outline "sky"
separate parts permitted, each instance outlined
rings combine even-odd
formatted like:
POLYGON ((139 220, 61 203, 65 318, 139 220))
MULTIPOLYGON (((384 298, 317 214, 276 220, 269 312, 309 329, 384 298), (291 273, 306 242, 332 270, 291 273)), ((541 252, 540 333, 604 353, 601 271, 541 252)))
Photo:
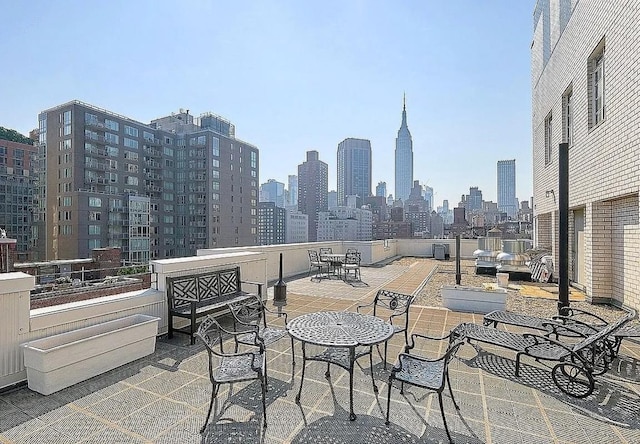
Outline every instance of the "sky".
POLYGON ((528 200, 532 193, 530 48, 535 0, 325 0, 321 1, 113 0, 106 2, 58 0, 54 2, 0 0, 3 22, 0 28, 0 50, 3 60, 0 76, 0 125, 26 134, 37 125, 38 112, 77 99, 145 123, 183 108, 196 116, 209 111, 229 119, 236 127, 236 137, 260 149, 260 183, 272 178, 285 183, 306 158, 306 150, 316 150, 329 167, 329 189, 335 191, 337 144, 348 137, 370 139, 372 147, 372 192, 379 181, 386 181, 388 194, 394 192, 394 143, 400 125, 404 93, 414 152, 414 180, 434 188, 436 206, 446 199, 453 208, 473 185, 482 189, 484 199, 496 201, 496 161, 516 159, 517 199, 528 200))

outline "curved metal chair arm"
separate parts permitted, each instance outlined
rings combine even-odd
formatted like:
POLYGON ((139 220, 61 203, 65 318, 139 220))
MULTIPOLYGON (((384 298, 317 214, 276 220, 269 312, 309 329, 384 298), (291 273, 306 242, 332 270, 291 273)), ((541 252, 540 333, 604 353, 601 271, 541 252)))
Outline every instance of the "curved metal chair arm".
POLYGON ((372 307, 375 305, 375 300, 367 304, 362 304, 357 306, 356 309, 357 312, 360 313, 360 310, 361 308, 372 307))
POLYGON ((420 338, 429 340, 440 341, 447 339, 451 339, 454 334, 456 338, 460 335, 456 330, 451 330, 447 335, 439 337, 435 336, 430 336, 422 334, 417 333, 413 333, 410 338, 410 344, 405 345, 405 354, 415 347, 415 339, 420 338))
POLYGON ((606 324, 610 323, 603 318, 591 312, 572 307, 567 307, 565 312, 569 313, 565 316, 569 317, 574 317, 579 315, 584 316, 591 318, 597 319, 599 321, 604 325, 608 325, 606 324))

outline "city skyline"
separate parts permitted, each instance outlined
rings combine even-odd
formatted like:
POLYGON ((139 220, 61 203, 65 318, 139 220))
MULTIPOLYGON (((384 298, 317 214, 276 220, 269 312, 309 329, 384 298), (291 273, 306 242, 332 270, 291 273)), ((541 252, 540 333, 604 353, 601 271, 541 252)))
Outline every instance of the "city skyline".
POLYGON ((496 200, 495 161, 507 158, 518 159, 517 197, 524 201, 532 195, 529 54, 531 19, 535 1, 500 1, 485 5, 470 1, 444 3, 410 2, 402 5, 384 1, 372 7, 363 2, 304 4, 284 1, 276 4, 211 5, 204 2, 186 2, 179 7, 167 2, 90 5, 69 0, 64 6, 43 3, 36 10, 19 3, 6 4, 5 13, 13 18, 0 31, 3 52, 9 60, 34 58, 48 70, 19 69, 17 63, 0 75, 0 125, 26 133, 37 126, 38 112, 75 98, 145 122, 182 108, 214 112, 237 124, 237 137, 255 144, 261 151, 260 181, 272 178, 285 183, 309 150, 317 150, 328 164, 330 190, 336 183, 335 145, 349 137, 372 140, 372 182, 385 181, 394 196, 393 155, 403 91, 407 93, 407 107, 414 144, 414 179, 435 189, 434 205, 447 198, 454 206, 470 186, 478 186, 489 200, 496 200), (156 24, 170 16, 176 32, 163 32, 156 24), (112 48, 113 58, 94 48, 112 48), (62 49, 42 52, 43 45, 62 49), (217 15, 226 19, 209 26, 217 15), (190 63, 176 63, 177 54, 190 63), (85 33, 91 38, 76 38, 85 33))

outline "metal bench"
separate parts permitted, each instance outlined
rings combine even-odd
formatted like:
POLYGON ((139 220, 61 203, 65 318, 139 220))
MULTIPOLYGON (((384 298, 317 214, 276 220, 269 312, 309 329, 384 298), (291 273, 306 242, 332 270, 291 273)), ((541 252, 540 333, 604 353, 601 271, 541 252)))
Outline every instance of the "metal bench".
POLYGON ((224 311, 229 304, 243 301, 257 296, 262 301, 262 283, 245 281, 241 280, 239 266, 234 268, 212 271, 196 274, 171 277, 166 278, 166 288, 168 303, 168 337, 172 338, 174 332, 189 334, 191 346, 195 343, 195 335, 198 318, 224 311), (173 328, 173 317, 185 318, 191 320, 187 331, 173 328), (242 284, 249 284, 257 287, 257 293, 250 293, 242 290, 242 284))
MULTIPOLYGON (((549 319, 512 312, 496 310, 485 315, 483 319, 483 324, 495 327, 499 324, 511 325, 530 328, 535 330, 548 331, 548 326, 546 325, 550 320, 570 326, 573 331, 567 331, 563 332, 557 326, 555 332, 563 336, 575 336, 574 331, 579 331, 581 336, 592 334, 600 330, 609 324, 606 320, 599 316, 587 311, 571 307, 566 307, 564 316, 555 316, 549 319)), ((626 338, 640 337, 640 326, 634 325, 628 323, 613 333, 612 337, 614 342, 612 348, 614 358, 618 353, 622 340, 626 338)))
POLYGON ((636 316, 636 311, 631 309, 616 321, 608 324, 598 331, 592 334, 583 335, 577 330, 573 330, 574 335, 581 338, 577 342, 571 343, 566 343, 550 337, 556 328, 561 328, 564 332, 572 330, 571 326, 551 321, 543 322, 543 327, 549 331, 545 336, 527 333, 519 334, 505 331, 483 325, 468 323, 461 324, 454 330, 468 341, 472 340, 506 348, 516 352, 516 362, 515 375, 519 376, 520 361, 522 355, 529 356, 537 360, 560 361, 552 368, 552 378, 560 390, 569 395, 579 398, 583 398, 591 394, 595 386, 594 375, 604 374, 608 370, 611 360, 611 352, 609 340, 615 333, 636 316))

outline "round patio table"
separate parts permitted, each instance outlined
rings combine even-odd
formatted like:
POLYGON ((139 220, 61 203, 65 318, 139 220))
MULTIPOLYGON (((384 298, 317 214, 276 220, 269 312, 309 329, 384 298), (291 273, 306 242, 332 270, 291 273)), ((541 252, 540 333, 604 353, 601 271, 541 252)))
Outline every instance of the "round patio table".
POLYGON ((356 419, 353 409, 353 376, 355 359, 368 354, 370 360, 372 381, 375 393, 378 391, 373 375, 372 346, 387 341, 393 334, 394 330, 391 324, 380 318, 355 312, 316 312, 303 315, 294 319, 287 324, 287 329, 290 335, 302 343, 303 359, 303 364, 299 391, 296 397, 296 402, 300 401, 305 372, 306 361, 320 361, 328 363, 326 376, 329 377, 329 364, 336 364, 349 372, 350 382, 350 420, 356 419), (307 344, 327 347, 323 352, 307 357, 306 348, 307 344))

